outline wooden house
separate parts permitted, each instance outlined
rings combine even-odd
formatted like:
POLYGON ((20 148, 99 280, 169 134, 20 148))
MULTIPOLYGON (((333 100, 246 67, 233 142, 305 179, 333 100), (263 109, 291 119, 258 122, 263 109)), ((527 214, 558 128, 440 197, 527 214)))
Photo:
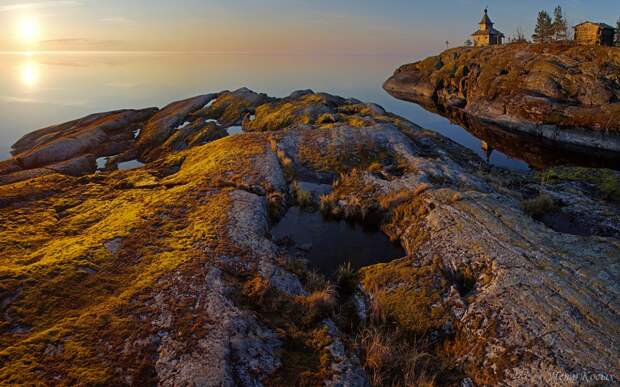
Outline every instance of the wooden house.
POLYGON ((574 27, 575 33, 575 40, 578 44, 587 45, 593 45, 614 46, 615 32, 616 32, 615 28, 604 23, 598 23, 587 21, 586 22, 579 24, 574 27))

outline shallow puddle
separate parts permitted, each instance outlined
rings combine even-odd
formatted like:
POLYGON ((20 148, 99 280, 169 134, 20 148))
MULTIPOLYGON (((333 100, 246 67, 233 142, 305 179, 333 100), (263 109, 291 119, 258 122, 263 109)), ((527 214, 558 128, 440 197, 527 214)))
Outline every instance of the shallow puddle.
POLYGON ((226 129, 227 133, 232 136, 233 135, 235 135, 243 133, 242 127, 240 126, 231 126, 226 129))
POLYGON ((118 163, 118 169, 121 170, 129 170, 137 168, 144 166, 144 164, 136 160, 132 160, 130 161, 118 163))
POLYGON ((395 259, 404 257, 406 253, 399 244, 391 242, 387 236, 377 229, 369 229, 360 225, 341 220, 337 221, 325 219, 319 212, 308 212, 296 207, 289 210, 285 216, 272 230, 272 236, 275 241, 290 238, 294 243, 293 248, 307 253, 306 257, 311 265, 325 275, 330 277, 334 275, 340 265, 350 262, 353 268, 358 269, 362 267, 378 263, 388 262, 395 259))
POLYGON ((98 170, 102 170, 106 167, 107 161, 107 157, 101 157, 96 159, 97 167, 98 170))

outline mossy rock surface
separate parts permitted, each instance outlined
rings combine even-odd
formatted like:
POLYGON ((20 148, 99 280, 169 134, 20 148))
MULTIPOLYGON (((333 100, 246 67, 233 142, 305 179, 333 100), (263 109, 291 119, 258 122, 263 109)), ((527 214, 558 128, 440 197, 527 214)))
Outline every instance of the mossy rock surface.
POLYGON ((429 109, 450 116, 462 114, 497 125, 505 129, 545 137, 553 141, 620 152, 620 80, 617 75, 620 71, 620 58, 617 48, 566 44, 536 44, 516 43, 498 46, 454 48, 419 62, 402 66, 384 83, 384 88, 395 97, 421 104, 429 109))
MULTIPOLYGON (((47 165, 28 167, 15 158, 0 165, 0 384, 15 385, 296 385, 392 385, 457 384, 467 377, 477 384, 550 384, 558 374, 580 368, 588 375, 606 372, 618 380, 617 318, 618 238, 596 232, 584 237, 558 231, 530 217, 520 203, 541 190, 560 199, 578 202, 583 219, 604 220, 610 229, 620 224, 613 175, 610 171, 555 170, 545 178, 489 169, 471 152, 436 133, 430 132, 373 104, 303 90, 278 100, 244 89, 189 98, 159 110, 103 113, 38 131, 20 141, 19 152, 52 152, 55 148, 45 135, 64 141, 77 134, 90 141, 103 122, 120 137, 101 136, 109 164, 104 170, 65 174, 56 165, 57 159, 77 156, 63 148, 47 165), (323 212, 377 227, 406 250, 406 258, 363 268, 358 274, 350 270, 335 284, 303 265, 299 249, 273 240, 269 231, 290 205, 310 199, 299 190, 306 183, 328 188, 318 200, 323 212), (147 164, 132 170, 114 170, 115 163, 137 158, 147 164), (243 123, 245 133, 219 138, 230 123, 243 123), (381 349, 400 342, 398 356, 390 358, 381 349), (114 138, 123 146, 108 147, 114 138), (149 129, 134 137, 136 129, 149 129)), ((456 76, 467 73, 443 59, 426 64, 456 76)), ((78 157, 92 158, 90 151, 77 147, 78 157)))

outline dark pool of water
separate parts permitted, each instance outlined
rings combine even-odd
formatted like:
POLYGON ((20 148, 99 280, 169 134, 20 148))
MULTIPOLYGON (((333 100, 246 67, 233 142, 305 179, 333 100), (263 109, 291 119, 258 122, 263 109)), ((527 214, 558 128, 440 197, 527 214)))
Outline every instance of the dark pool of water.
POLYGON ((273 240, 280 240, 287 237, 295 242, 295 248, 305 250, 311 267, 315 267, 322 273, 328 276, 333 276, 339 266, 348 262, 356 269, 378 263, 387 262, 407 255, 399 244, 391 242, 387 236, 379 230, 341 220, 330 220, 325 218, 318 212, 310 212, 294 207, 289 210, 285 216, 272 230, 273 240))

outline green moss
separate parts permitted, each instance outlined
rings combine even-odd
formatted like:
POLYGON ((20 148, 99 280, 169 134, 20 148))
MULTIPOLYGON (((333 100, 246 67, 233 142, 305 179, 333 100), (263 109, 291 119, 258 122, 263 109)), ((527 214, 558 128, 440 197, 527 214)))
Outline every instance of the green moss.
POLYGON ((556 167, 537 174, 538 178, 552 184, 564 181, 582 181, 593 185, 606 199, 620 202, 620 173, 609 169, 597 169, 577 167, 556 167))
POLYGON ((298 149, 299 161, 305 166, 311 167, 319 171, 342 173, 348 172, 355 168, 360 169, 367 169, 371 164, 379 163, 384 165, 397 164, 396 156, 383 146, 374 142, 370 138, 366 141, 362 140, 343 146, 332 146, 322 147, 319 143, 320 138, 325 135, 324 129, 319 129, 304 133, 298 149))
POLYGON ((420 62, 418 62, 416 67, 421 71, 424 72, 431 72, 442 68, 443 64, 440 57, 438 56, 434 56, 436 57, 429 57, 420 62))
MULTIPOLYGON (((210 257, 208 251, 240 255, 239 247, 227 237, 231 202, 229 196, 237 184, 242 185, 250 179, 256 179, 253 160, 269 151, 268 141, 249 137, 233 146, 225 140, 170 156, 171 164, 184 160, 181 170, 176 174, 150 172, 144 169, 83 178, 82 184, 68 184, 67 179, 53 176, 13 185, 10 195, 17 205, 0 207, 0 273, 3 278, 0 288, 0 295, 6 306, 0 337, 0 384, 45 384, 52 380, 57 384, 118 385, 126 383, 121 377, 134 373, 134 383, 152 384, 152 348, 146 345, 123 355, 126 342, 148 342, 154 326, 139 317, 153 314, 151 298, 155 290, 165 292, 166 280, 172 273, 196 273, 210 257), (227 179, 228 185, 213 184, 227 179)), ((182 315, 188 308, 178 307, 174 315, 179 337, 191 337, 196 320, 182 315)))

